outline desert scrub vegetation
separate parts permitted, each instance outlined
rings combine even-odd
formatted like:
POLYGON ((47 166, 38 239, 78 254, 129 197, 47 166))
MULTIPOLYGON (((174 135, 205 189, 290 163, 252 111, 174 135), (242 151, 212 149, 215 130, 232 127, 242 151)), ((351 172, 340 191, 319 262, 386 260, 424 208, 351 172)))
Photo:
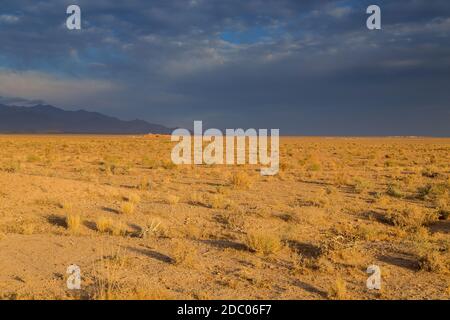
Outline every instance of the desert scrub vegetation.
POLYGON ((419 267, 422 270, 429 272, 441 273, 445 273, 445 274, 449 273, 450 263, 450 254, 445 252, 444 253, 434 250, 429 250, 425 251, 422 251, 419 255, 418 259, 419 267))
POLYGON ((22 167, 22 165, 21 161, 15 160, 10 160, 5 163, 4 163, 0 166, 0 170, 4 171, 8 173, 16 173, 20 171, 22 167))
POLYGON ((102 216, 97 218, 95 222, 97 231, 101 233, 106 233, 110 234, 114 236, 122 236, 126 235, 126 229, 122 222, 120 221, 116 221, 109 217, 106 217, 102 216))
POLYGON ((212 208, 213 209, 227 209, 230 205, 230 201, 220 194, 214 194, 208 196, 205 201, 208 207, 212 208))
POLYGON ((403 197, 403 193, 397 185, 391 184, 390 184, 387 189, 386 193, 390 196, 396 198, 401 198, 403 197))
POLYGON ((422 200, 433 201, 437 201, 441 199, 449 199, 450 187, 450 185, 446 183, 441 183, 439 184, 428 184, 422 187, 419 187, 417 191, 417 198, 421 199, 422 200))
POLYGON ((69 215, 68 213, 65 219, 66 227, 71 233, 75 234, 79 234, 81 231, 81 219, 80 215, 71 213, 69 215))
POLYGON ((405 204, 398 208, 393 208, 387 211, 384 217, 385 217, 386 221, 393 225, 410 230, 416 230, 421 227, 427 224, 437 220, 437 216, 432 212, 423 208, 421 208, 415 205, 409 205, 405 204))
POLYGON ((371 184, 369 180, 362 178, 357 178, 354 180, 353 187, 354 191, 359 194, 364 192, 368 190, 371 186, 371 184))
POLYGON ((19 233, 25 235, 31 235, 35 233, 36 228, 36 224, 31 222, 28 222, 24 223, 20 226, 19 233))
POLYGON ((186 243, 180 239, 173 239, 172 242, 172 246, 170 256, 172 264, 179 266, 180 265, 192 267, 194 264, 196 258, 196 251, 194 247, 186 243))
POLYGON ((135 211, 135 204, 132 202, 123 202, 121 206, 120 211, 123 214, 128 215, 132 215, 135 211))
POLYGON ((428 166, 422 170, 422 176, 429 178, 435 178, 439 176, 439 170, 434 166, 428 166))
POLYGON ((330 204, 330 196, 327 191, 327 190, 321 189, 317 190, 314 194, 299 198, 294 202, 294 206, 305 207, 312 207, 323 208, 330 204))
POLYGON ((70 202, 67 201, 63 201, 59 203, 59 207, 62 209, 67 210, 65 211, 71 212, 73 209, 73 204, 70 202))
POLYGON ((151 219, 143 225, 139 233, 139 237, 145 239, 152 237, 156 237, 165 234, 164 229, 162 225, 162 221, 158 219, 151 219))
POLYGON ((120 250, 115 250, 117 251, 110 255, 102 255, 100 259, 95 264, 94 270, 93 285, 90 289, 90 298, 97 300, 111 300, 124 299, 120 292, 124 289, 123 275, 126 271, 126 259, 121 254, 120 250))
POLYGON ((249 231, 245 239, 245 243, 248 249, 259 254, 268 255, 273 254, 277 252, 282 249, 282 244, 278 236, 260 231, 249 231))
MULTIPOLYGON (((240 298, 335 299, 345 297, 367 299, 376 296, 365 288, 366 269, 369 264, 381 265, 389 284, 383 287, 382 298, 395 299, 448 299, 443 280, 448 278, 448 215, 449 151, 450 139, 281 138, 281 171, 278 177, 260 177, 257 166, 205 166, 183 165, 174 170, 163 167, 163 161, 168 161, 171 147, 170 137, 68 137, 59 136, 35 137, 0 137, 0 168, 6 169, 8 163, 21 162, 21 167, 13 174, 0 169, 0 229, 6 236, 0 243, 0 278, 10 278, 15 267, 26 282, 10 280, 11 293, 5 292, 5 298, 27 291, 36 298, 44 296, 41 292, 60 292, 61 283, 33 276, 33 270, 49 270, 49 275, 65 273, 64 267, 73 248, 64 245, 71 234, 63 220, 68 214, 77 213, 83 218, 81 229, 88 237, 77 237, 77 255, 85 278, 82 295, 87 298, 117 299, 165 297, 164 293, 153 294, 160 284, 179 299, 212 297, 220 299, 240 298), (129 258, 117 276, 109 276, 104 268, 94 278, 92 254, 111 244, 121 246, 129 258), (134 203, 134 215, 120 214, 123 202, 134 203), (335 285, 334 275, 341 276, 348 285, 335 285), (418 214, 402 210, 410 205, 423 212, 418 214), (45 148, 51 148, 51 163, 46 162, 45 148), (441 218, 428 224, 427 214, 441 218), (58 247, 58 256, 51 257, 53 245, 58 247), (422 174, 422 168, 430 168, 430 173, 422 174), (204 283, 205 277, 219 280, 204 283), (132 194, 140 196, 142 201, 134 200, 132 194), (254 179, 253 187, 244 181, 254 179), (183 243, 178 249, 173 240, 183 243), (260 231, 261 237, 249 231, 260 231), (89 288, 98 293, 89 295, 89 288), (389 184, 394 189, 387 194, 389 184), (30 258, 31 251, 38 259, 30 258)), ((104 254, 105 264, 121 265, 120 259, 104 254)))
POLYGON ((128 195, 129 196, 124 197, 127 201, 136 205, 137 204, 141 201, 141 199, 139 195, 135 193, 132 193, 128 195))
POLYGON ((149 177, 143 176, 144 177, 140 177, 139 182, 137 186, 138 189, 142 191, 149 191, 152 187, 151 181, 149 177))
POLYGON ((190 193, 187 199, 187 203, 191 205, 207 207, 215 209, 225 209, 231 206, 233 202, 230 198, 230 189, 223 187, 219 187, 215 189, 215 193, 206 193, 194 192, 190 193))
POLYGON ((347 293, 346 283, 342 278, 338 277, 333 284, 329 289, 328 296, 329 299, 334 300, 344 300, 348 298, 347 293))
POLYGON ((252 185, 252 179, 247 173, 242 171, 239 171, 232 174, 230 179, 230 183, 232 187, 236 188, 247 189, 252 185))

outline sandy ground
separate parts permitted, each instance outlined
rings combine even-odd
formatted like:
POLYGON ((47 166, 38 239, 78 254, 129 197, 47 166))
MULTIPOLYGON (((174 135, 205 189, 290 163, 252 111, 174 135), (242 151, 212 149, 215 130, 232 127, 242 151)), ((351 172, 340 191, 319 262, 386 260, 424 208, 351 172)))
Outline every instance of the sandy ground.
POLYGON ((450 299, 450 221, 448 217, 450 184, 450 139, 390 138, 282 138, 280 175, 262 178, 255 166, 174 166, 170 160, 171 143, 169 137, 157 136, 116 137, 84 136, 0 136, 0 298, 9 299, 350 299, 450 299), (372 264, 379 265, 382 275, 382 290, 366 289, 367 267, 372 264), (72 263, 81 267, 82 283, 81 290, 68 290, 66 269, 72 263))

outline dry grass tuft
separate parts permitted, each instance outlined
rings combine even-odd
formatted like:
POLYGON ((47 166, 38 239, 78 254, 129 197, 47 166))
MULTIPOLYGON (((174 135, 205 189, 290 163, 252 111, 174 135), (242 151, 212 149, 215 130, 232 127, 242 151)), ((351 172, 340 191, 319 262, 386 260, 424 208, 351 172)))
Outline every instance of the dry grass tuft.
POLYGON ((81 230, 81 219, 80 215, 76 214, 68 214, 65 220, 67 229, 72 233, 77 234, 79 234, 81 230))
POLYGON ((279 251, 282 247, 280 239, 276 236, 272 234, 268 233, 258 232, 249 232, 245 240, 245 243, 249 250, 262 254, 267 255, 275 253, 279 251))
POLYGON ((436 217, 429 212, 423 209, 416 206, 410 205, 405 205, 400 209, 395 208, 388 211, 385 216, 386 220, 393 225, 401 228, 415 230, 437 219, 436 217))
POLYGON ((131 194, 127 197, 126 197, 129 202, 133 204, 138 204, 141 200, 140 196, 137 194, 133 193, 131 194))
POLYGON ((151 189, 151 182, 149 178, 147 177, 141 177, 138 184, 137 188, 142 191, 147 191, 151 189))
POLYGON ((239 171, 240 172, 236 172, 231 176, 230 183, 234 188, 249 189, 252 183, 251 177, 247 174, 247 173, 239 171))
POLYGON ((206 201, 208 206, 213 209, 225 209, 229 207, 230 203, 225 197, 220 194, 216 194, 209 196, 206 201))
POLYGON ((428 272, 441 273, 449 273, 449 268, 448 270, 450 258, 448 255, 437 252, 432 250, 427 250, 429 251, 424 252, 420 255, 418 260, 420 269, 428 272))
POLYGON ((71 212, 73 209, 73 204, 71 202, 65 201, 63 201, 59 204, 60 208, 61 208, 65 210, 66 211, 71 212))
POLYGON ((96 220, 96 230, 102 233, 108 233, 115 236, 122 236, 126 235, 126 229, 121 221, 114 221, 112 218, 108 217, 102 217, 104 216, 100 217, 96 220))
POLYGON ((121 213, 126 215, 130 215, 134 213, 135 211, 135 204, 132 202, 123 202, 121 206, 121 213))
POLYGON ((158 219, 152 219, 142 227, 140 233, 139 232, 139 237, 145 239, 153 236, 157 236, 163 233, 161 225, 163 223, 158 219))
POLYGON ((403 194, 399 187, 395 185, 392 184, 388 186, 386 193, 390 196, 396 198, 402 198, 403 196, 403 194))
POLYGON ((328 294, 329 299, 338 300, 343 300, 347 299, 347 292, 346 285, 345 281, 341 278, 337 278, 335 282, 331 287, 328 294))
POLYGON ((120 251, 118 249, 113 255, 107 256, 102 256, 96 264, 94 272, 94 280, 92 298, 96 300, 112 300, 123 299, 123 295, 121 294, 124 284, 121 280, 121 277, 124 272, 126 260, 120 255, 120 251))
POLYGON ((172 259, 172 264, 177 265, 192 266, 196 255, 195 251, 193 247, 180 240, 174 240, 173 242, 171 254, 170 255, 172 259))

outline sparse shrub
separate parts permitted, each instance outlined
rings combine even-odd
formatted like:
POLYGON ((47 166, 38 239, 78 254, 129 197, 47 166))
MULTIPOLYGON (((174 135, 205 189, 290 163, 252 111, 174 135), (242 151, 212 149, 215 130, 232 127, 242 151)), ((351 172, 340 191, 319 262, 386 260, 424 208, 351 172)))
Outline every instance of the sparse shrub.
POLYGON ((152 219, 152 220, 145 224, 146 225, 142 227, 139 236, 144 239, 152 236, 156 236, 159 232, 160 231, 161 221, 157 219, 152 219))
POLYGON ((167 170, 171 170, 176 168, 176 164, 175 164, 171 161, 164 161, 161 163, 161 167, 167 170))
POLYGON ((73 233, 77 234, 80 232, 81 226, 81 219, 80 215, 76 214, 68 214, 66 217, 66 225, 67 229, 73 233))
POLYGON ((329 196, 325 190, 321 189, 320 189, 312 195, 301 199, 298 199, 296 202, 297 205, 307 207, 315 207, 322 208, 328 205, 330 201, 329 196))
POLYGON ((115 236, 121 236, 126 234, 126 230, 122 222, 118 221, 115 221, 111 218, 101 216, 103 217, 99 217, 96 221, 96 227, 99 232, 104 233, 108 233, 115 236))
POLYGON ((387 194, 392 197, 399 198, 403 197, 403 194, 400 189, 396 186, 391 184, 392 185, 389 185, 387 190, 387 194))
POLYGON ((428 184, 425 186, 418 188, 417 192, 417 196, 419 199, 426 200, 433 200, 435 201, 441 198, 447 198, 450 187, 446 184, 443 183, 439 184, 428 184))
POLYGON ((36 205, 44 207, 56 207, 58 206, 58 202, 49 198, 50 197, 42 197, 44 198, 36 199, 34 202, 36 205))
POLYGON ((73 206, 72 203, 71 203, 67 201, 64 201, 59 204, 60 208, 61 208, 69 212, 73 210, 73 206))
POLYGON ((308 171, 316 172, 321 170, 321 166, 320 163, 316 163, 318 162, 310 164, 307 168, 308 171))
POLYGON ((141 177, 139 181, 138 188, 138 189, 142 191, 146 191, 151 189, 151 183, 149 178, 147 177, 141 177))
POLYGON ((238 188, 242 188, 246 189, 250 187, 251 185, 251 179, 249 175, 247 173, 243 172, 236 172, 231 176, 231 180, 230 182, 233 187, 238 188))
POLYGON ((93 287, 92 298, 96 300, 115 300, 123 297, 123 288, 124 284, 121 278, 125 270, 125 264, 126 260, 121 257, 118 252, 111 256, 102 256, 99 262, 96 263, 94 274, 94 283, 93 287))
POLYGON ((2 170, 9 173, 16 173, 20 171, 21 167, 21 163, 20 161, 12 160, 6 164, 2 166, 2 170))
POLYGON ((207 202, 208 202, 208 206, 213 209, 225 209, 229 206, 229 202, 226 198, 219 194, 215 194, 208 197, 207 202))
POLYGON ((280 240, 277 236, 266 233, 260 232, 251 232, 247 234, 245 241, 248 248, 252 251, 266 255, 275 253, 280 250, 282 246, 280 240))
POLYGON ((361 193, 365 191, 370 187, 370 183, 369 181, 362 178, 359 178, 355 180, 353 187, 355 192, 357 193, 361 193))
POLYGON ((110 228, 110 233, 114 236, 125 236, 127 233, 126 228, 122 221, 115 221, 110 228))
POLYGON ((130 194, 127 198, 127 199, 130 203, 137 204, 141 201, 141 199, 139 195, 134 193, 130 194))
POLYGON ((176 240, 174 241, 173 242, 172 249, 171 253, 172 263, 176 265, 181 265, 192 266, 193 262, 194 262, 195 254, 194 250, 192 246, 189 246, 180 240, 176 240))
POLYGON ((402 209, 394 209, 387 212, 385 216, 386 220, 395 226, 397 226, 402 228, 416 230, 420 227, 436 219, 433 215, 423 209, 416 206, 409 205, 405 205, 402 209))
POLYGON ((121 212, 126 215, 130 215, 134 213, 135 209, 135 207, 134 203, 130 202, 123 202, 121 206, 121 212))
POLYGON ((438 273, 444 273, 448 272, 448 262, 450 257, 435 251, 431 250, 427 250, 422 253, 419 257, 419 268, 424 271, 438 273))
POLYGON ((112 225, 112 219, 110 218, 102 217, 98 217, 96 221, 96 228, 98 232, 104 233, 108 231, 110 226, 112 225))
POLYGON ((439 176, 439 174, 438 170, 434 167, 427 167, 422 170, 422 176, 430 178, 435 178, 439 176))
POLYGON ((102 164, 101 171, 103 171, 108 175, 112 175, 116 174, 118 168, 116 164, 108 162, 105 162, 102 164))
POLYGON ((150 169, 156 169, 158 166, 158 161, 157 163, 156 159, 150 158, 147 156, 145 156, 142 160, 141 162, 142 164, 150 169))
POLYGON ((20 233, 24 235, 30 235, 34 233, 35 229, 35 224, 31 223, 26 223, 21 226, 20 233))
POLYGON ((341 278, 337 278, 335 282, 331 287, 328 295, 329 299, 333 299, 342 300, 347 298, 347 294, 346 285, 345 281, 341 278))

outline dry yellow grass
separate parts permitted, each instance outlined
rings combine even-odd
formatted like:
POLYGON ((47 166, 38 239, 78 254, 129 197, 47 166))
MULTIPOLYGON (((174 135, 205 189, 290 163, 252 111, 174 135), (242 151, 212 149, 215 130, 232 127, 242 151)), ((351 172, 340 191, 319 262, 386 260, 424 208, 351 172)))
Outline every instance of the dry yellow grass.
POLYGON ((68 230, 73 233, 76 234, 80 233, 81 229, 81 219, 80 215, 76 214, 68 214, 66 217, 66 225, 68 230))
POLYGON ((109 217, 102 217, 104 216, 100 217, 96 220, 96 229, 101 233, 109 233, 112 235, 117 236, 121 236, 126 234, 126 230, 122 222, 120 221, 116 221, 113 219, 109 217))
POLYGON ((170 161, 171 144, 169 136, 0 136, 0 290, 2 298, 39 299, 90 298, 95 299, 215 298, 318 299, 370 299, 375 296, 366 287, 364 270, 370 264, 380 265, 383 275, 383 299, 449 299, 441 280, 448 277, 450 246, 450 167, 448 162, 450 139, 396 138, 282 138, 280 149, 281 173, 273 178, 259 175, 260 165, 218 166, 175 166, 170 161), (55 275, 64 275, 68 262, 82 267, 84 283, 78 295, 67 290, 64 281, 55 275), (109 255, 101 251, 104 246, 111 247, 109 255))
POLYGON ((332 299, 343 300, 347 298, 347 292, 346 285, 345 281, 341 278, 337 278, 329 290, 329 298, 332 299))
POLYGON ((248 188, 251 186, 252 182, 251 178, 250 177, 247 173, 240 171, 232 174, 230 181, 231 185, 236 188, 248 188))
POLYGON ((132 202, 123 202, 121 206, 121 212, 126 215, 130 215, 134 213, 135 211, 135 204, 132 202))
POLYGON ((266 233, 258 231, 260 232, 248 232, 245 243, 249 249, 255 252, 267 255, 275 253, 281 249, 281 243, 279 239, 276 235, 271 234, 267 232, 266 233))

